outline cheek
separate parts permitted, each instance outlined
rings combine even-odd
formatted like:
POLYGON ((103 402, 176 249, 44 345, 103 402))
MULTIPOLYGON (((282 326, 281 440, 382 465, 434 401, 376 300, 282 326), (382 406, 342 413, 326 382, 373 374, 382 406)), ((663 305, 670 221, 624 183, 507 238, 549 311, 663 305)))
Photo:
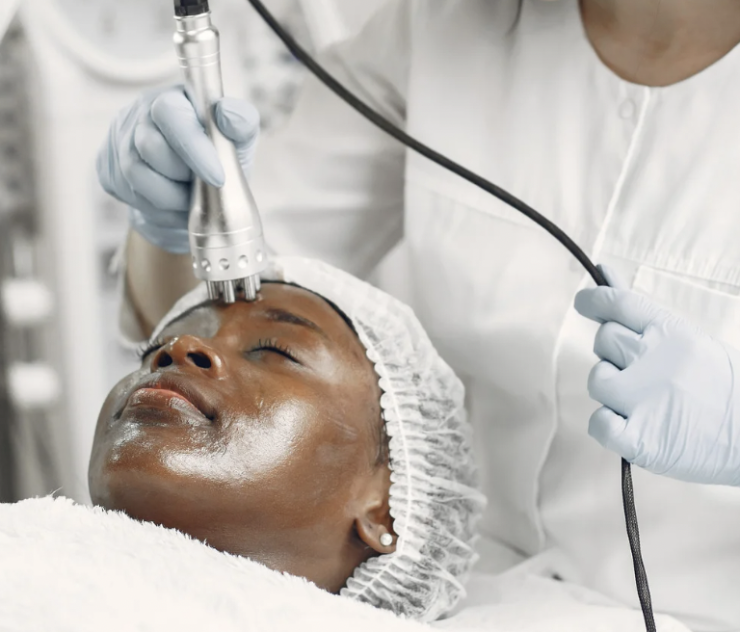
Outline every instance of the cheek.
POLYGON ((208 428, 139 426, 109 422, 121 400, 112 393, 101 414, 98 429, 104 440, 97 439, 90 468, 90 488, 93 500, 101 505, 140 505, 142 494, 171 502, 176 498, 198 499, 203 506, 220 505, 262 511, 269 506, 276 516, 291 516, 290 521, 308 522, 321 504, 343 505, 359 463, 366 462, 365 437, 347 421, 349 402, 305 390, 298 396, 270 402, 258 399, 259 404, 248 411, 225 413, 214 426, 208 428))
MULTIPOLYGON (((218 447, 207 432, 199 429, 190 429, 185 433, 170 427, 141 426, 133 424, 117 424, 107 432, 104 441, 96 441, 91 458, 89 470, 89 484, 91 497, 96 504, 108 505, 107 500, 126 498, 132 494, 147 494, 159 489, 175 493, 177 488, 184 489, 188 487, 187 478, 201 479, 204 475, 197 471, 187 473, 172 470, 168 461, 172 454, 189 454, 193 460, 205 464, 209 462, 211 449, 218 447)), ((200 467, 204 472, 207 467, 200 467)))
MULTIPOLYGON (((277 512, 287 511, 293 515, 302 514, 307 507, 314 511, 317 505, 336 502, 344 497, 342 490, 348 487, 358 463, 365 463, 364 443, 361 437, 341 419, 335 410, 320 399, 316 401, 305 395, 299 399, 287 399, 262 408, 256 419, 235 419, 229 421, 222 449, 212 456, 207 466, 210 474, 219 478, 220 484, 232 484, 246 501, 262 498, 277 512)), ((170 453, 167 458, 168 468, 185 473, 205 466, 194 454, 170 453)))
POLYGON ((111 391, 105 401, 99 414, 94 435, 91 459, 91 467, 109 448, 110 444, 114 441, 116 416, 122 409, 134 384, 149 370, 141 369, 129 375, 118 383, 111 391))
POLYGON ((137 373, 125 379, 111 392, 102 409, 98 421, 89 472, 91 490, 107 488, 116 480, 132 476, 188 481, 192 484, 239 486, 243 484, 270 482, 285 478, 285 473, 301 460, 299 456, 312 441, 316 429, 320 427, 318 409, 304 398, 288 399, 267 404, 263 400, 249 411, 241 410, 224 411, 217 423, 207 428, 184 426, 157 426, 128 423, 115 417, 124 405, 131 387, 142 375, 137 373))
POLYGON ((231 483, 241 484, 264 483, 271 484, 295 468, 300 462, 305 445, 310 442, 316 423, 317 412, 313 406, 301 400, 287 400, 268 406, 263 406, 255 417, 235 416, 222 418, 223 428, 216 445, 211 445, 206 460, 203 454, 186 451, 171 451, 165 457, 166 469, 184 474, 197 472, 226 484, 231 483))

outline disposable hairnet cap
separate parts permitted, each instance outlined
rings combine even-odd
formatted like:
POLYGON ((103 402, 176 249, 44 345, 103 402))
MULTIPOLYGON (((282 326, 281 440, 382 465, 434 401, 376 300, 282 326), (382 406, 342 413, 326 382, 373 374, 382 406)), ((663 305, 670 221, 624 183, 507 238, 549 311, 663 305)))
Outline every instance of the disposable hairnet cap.
MULTIPOLYGON (((423 328, 409 307, 376 288, 327 264, 309 259, 286 257, 274 259, 262 277, 266 281, 281 281, 296 284, 331 301, 349 317, 379 378, 382 414, 389 438, 391 479, 389 502, 394 531, 398 537, 395 552, 371 558, 358 567, 340 594, 416 619, 432 621, 450 611, 465 593, 464 582, 476 558, 473 547, 478 519, 485 505, 485 498, 478 490, 471 446, 471 432, 464 409, 464 387, 450 367, 440 358, 423 328)), ((207 299, 205 287, 201 286, 179 301, 158 327, 151 338, 156 338, 166 324, 191 307, 207 299)))

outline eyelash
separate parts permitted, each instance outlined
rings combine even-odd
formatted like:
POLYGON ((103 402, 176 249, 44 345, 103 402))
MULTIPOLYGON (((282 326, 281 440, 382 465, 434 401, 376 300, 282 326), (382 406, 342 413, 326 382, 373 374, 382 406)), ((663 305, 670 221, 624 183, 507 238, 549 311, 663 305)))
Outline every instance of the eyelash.
POLYGON ((161 338, 157 338, 150 342, 146 342, 141 345, 137 351, 138 356, 140 361, 142 361, 150 354, 156 351, 165 345, 166 341, 161 338))
MULTIPOLYGON (((294 362, 298 363, 297 358, 289 348, 279 343, 273 339, 268 339, 264 340, 260 339, 255 347, 250 350, 251 352, 264 351, 262 350, 272 351, 284 356, 294 362)), ((137 351, 137 355, 142 362, 147 356, 163 347, 167 342, 161 338, 158 338, 150 342, 143 343, 137 351)))
POLYGON ((284 356, 294 362, 298 363, 298 360, 291 350, 287 347, 278 343, 275 339, 268 339, 264 340, 260 339, 256 347, 251 350, 253 352, 265 350, 272 351, 284 356))

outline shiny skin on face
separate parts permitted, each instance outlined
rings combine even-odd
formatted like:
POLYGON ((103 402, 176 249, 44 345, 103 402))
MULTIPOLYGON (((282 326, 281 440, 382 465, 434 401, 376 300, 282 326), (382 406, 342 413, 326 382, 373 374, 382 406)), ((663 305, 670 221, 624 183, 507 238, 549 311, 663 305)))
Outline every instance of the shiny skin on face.
POLYGON ((167 327, 139 370, 124 379, 110 393, 99 416, 89 470, 90 493, 95 504, 185 532, 219 549, 255 559, 271 567, 306 577, 328 590, 338 591, 358 564, 379 552, 390 552, 378 543, 381 534, 392 531, 388 508, 389 470, 386 463, 377 463, 380 417, 378 379, 356 334, 325 300, 303 289, 283 284, 266 284, 256 302, 219 306, 207 303, 192 310, 167 327))

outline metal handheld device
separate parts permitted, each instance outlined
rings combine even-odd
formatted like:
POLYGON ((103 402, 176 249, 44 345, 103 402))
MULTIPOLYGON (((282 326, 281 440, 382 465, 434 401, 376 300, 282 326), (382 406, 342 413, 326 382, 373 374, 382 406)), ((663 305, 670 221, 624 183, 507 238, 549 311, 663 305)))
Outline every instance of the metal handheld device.
POLYGON ((195 276, 207 282, 209 298, 232 304, 241 296, 248 301, 254 301, 260 288, 260 273, 267 266, 267 253, 259 212, 239 162, 234 145, 219 131, 214 119, 213 105, 224 96, 220 59, 220 38, 218 30, 212 24, 208 0, 174 0, 176 31, 174 39, 180 63, 185 75, 187 94, 216 149, 225 173, 225 185, 220 188, 209 186, 198 178, 194 179, 189 220, 189 236, 195 276))

